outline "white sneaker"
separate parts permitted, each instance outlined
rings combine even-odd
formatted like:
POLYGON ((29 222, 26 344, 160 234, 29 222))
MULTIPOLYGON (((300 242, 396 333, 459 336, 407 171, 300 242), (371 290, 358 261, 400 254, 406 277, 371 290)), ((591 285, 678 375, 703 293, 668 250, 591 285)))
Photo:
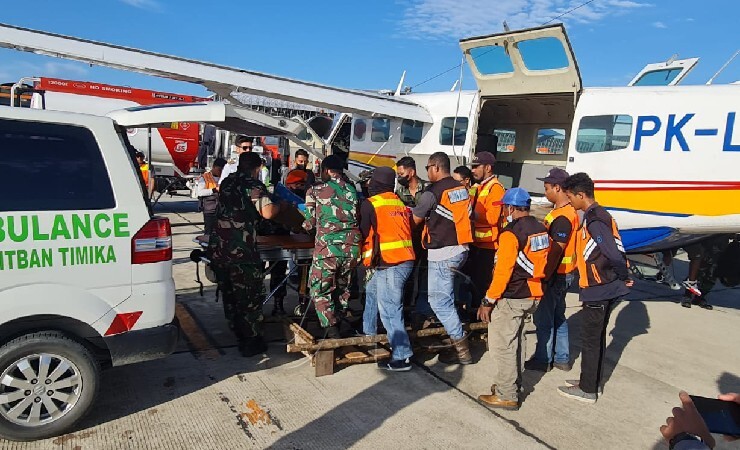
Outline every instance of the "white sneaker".
POLYGON ((702 294, 698 287, 698 282, 695 280, 685 280, 682 284, 686 291, 698 297, 702 297, 702 294))

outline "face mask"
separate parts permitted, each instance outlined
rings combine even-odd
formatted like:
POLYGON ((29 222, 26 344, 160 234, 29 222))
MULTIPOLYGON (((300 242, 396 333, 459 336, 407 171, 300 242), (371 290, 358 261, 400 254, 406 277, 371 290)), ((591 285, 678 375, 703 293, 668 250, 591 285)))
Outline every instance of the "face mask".
POLYGON ((514 221, 512 214, 511 215, 512 211, 510 210, 509 209, 509 213, 506 217, 506 221, 508 225, 514 221))
POLYGON ((399 177, 401 176, 397 177, 397 181, 399 185, 404 187, 408 187, 410 183, 410 179, 406 177, 399 177))
POLYGON ((304 164, 298 164, 300 165, 296 165, 296 169, 299 170, 304 170, 306 169, 306 165, 304 164))

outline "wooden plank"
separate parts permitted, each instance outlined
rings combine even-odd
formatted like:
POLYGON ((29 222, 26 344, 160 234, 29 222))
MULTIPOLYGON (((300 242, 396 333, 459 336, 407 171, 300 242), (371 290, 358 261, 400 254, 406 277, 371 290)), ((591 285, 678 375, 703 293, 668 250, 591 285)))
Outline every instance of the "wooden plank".
MULTIPOLYGON (((326 339, 314 344, 299 343, 297 340, 295 344, 288 344, 287 349, 288 352, 314 351, 321 349, 334 349, 346 346, 368 345, 380 343, 388 343, 387 335, 383 334, 374 336, 366 336, 338 339, 326 339)), ((410 331, 408 333, 411 338, 416 337, 441 336, 447 334, 443 327, 420 330, 417 332, 410 331)), ((474 331, 487 329, 487 324, 480 322, 476 322, 463 327, 468 331, 474 331)))
POLYGON ((335 351, 332 349, 326 349, 317 351, 314 356, 315 370, 315 376, 318 377, 334 374, 335 356, 335 351))

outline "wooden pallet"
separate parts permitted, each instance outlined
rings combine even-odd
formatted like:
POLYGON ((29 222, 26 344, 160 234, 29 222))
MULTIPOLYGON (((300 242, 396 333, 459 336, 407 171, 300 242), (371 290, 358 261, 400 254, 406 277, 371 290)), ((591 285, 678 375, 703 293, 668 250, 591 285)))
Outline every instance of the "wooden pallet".
MULTIPOLYGON (((361 336, 337 339, 327 339, 317 340, 308 332, 286 317, 285 322, 286 337, 288 341, 287 352, 292 353, 302 353, 311 360, 312 364, 315 368, 315 377, 334 374, 336 366, 343 365, 376 362, 390 357, 390 353, 387 348, 388 340, 387 335, 383 334, 372 336, 361 336)), ((415 339, 434 336, 447 336, 443 327, 430 328, 414 332, 409 330, 408 333, 413 345, 415 339)), ((465 329, 468 333, 478 331, 487 330, 487 325, 479 322, 465 325, 465 329)))

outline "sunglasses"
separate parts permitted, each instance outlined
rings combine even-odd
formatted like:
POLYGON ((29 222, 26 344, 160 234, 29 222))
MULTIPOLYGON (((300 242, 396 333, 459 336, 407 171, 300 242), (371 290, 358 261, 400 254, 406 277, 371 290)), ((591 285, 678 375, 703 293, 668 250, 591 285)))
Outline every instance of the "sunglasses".
POLYGON ((252 148, 252 146, 241 146, 240 148, 243 150, 251 150, 252 148))

